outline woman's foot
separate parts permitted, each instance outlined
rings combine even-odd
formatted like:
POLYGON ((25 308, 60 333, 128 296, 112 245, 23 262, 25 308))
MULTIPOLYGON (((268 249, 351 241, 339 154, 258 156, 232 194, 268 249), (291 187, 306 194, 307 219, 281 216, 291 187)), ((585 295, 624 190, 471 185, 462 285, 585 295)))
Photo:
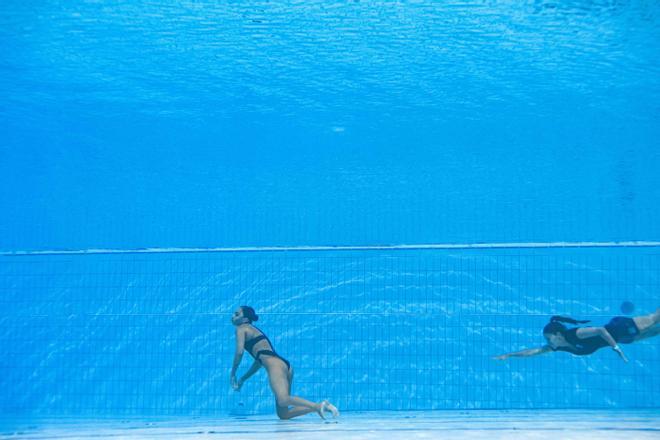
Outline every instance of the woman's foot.
POLYGON ((316 405, 316 411, 320 417, 324 420, 326 419, 325 416, 325 411, 324 402, 322 402, 317 404, 316 405))
POLYGON ((324 420, 325 418, 325 413, 329 411, 332 414, 333 418, 337 418, 339 416, 339 412, 338 409, 327 400, 325 400, 321 402, 321 416, 324 420))

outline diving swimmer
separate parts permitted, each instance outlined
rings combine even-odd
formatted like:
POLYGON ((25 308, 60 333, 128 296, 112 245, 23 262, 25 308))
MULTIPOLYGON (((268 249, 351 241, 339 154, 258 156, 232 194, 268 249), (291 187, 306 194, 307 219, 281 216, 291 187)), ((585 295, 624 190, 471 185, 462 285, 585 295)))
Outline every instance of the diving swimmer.
POLYGON ((529 357, 557 351, 563 351, 579 356, 590 355, 601 348, 610 346, 626 363, 628 360, 618 343, 628 344, 660 334, 660 307, 654 313, 630 318, 619 316, 612 318, 606 325, 599 327, 578 327, 568 328, 562 323, 577 324, 585 324, 591 321, 579 321, 568 317, 558 316, 553 316, 550 321, 542 330, 547 343, 540 347, 522 350, 495 356, 495 360, 504 360, 510 357, 529 357))

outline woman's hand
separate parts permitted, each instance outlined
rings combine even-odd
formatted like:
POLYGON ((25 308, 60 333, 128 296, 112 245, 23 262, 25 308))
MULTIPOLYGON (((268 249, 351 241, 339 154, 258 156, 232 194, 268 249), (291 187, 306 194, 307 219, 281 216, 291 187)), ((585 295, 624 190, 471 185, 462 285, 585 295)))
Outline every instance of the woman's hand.
POLYGON ((623 361, 627 363, 628 361, 627 357, 625 355, 621 349, 618 345, 613 346, 612 349, 621 357, 623 361))
POLYGON ((504 355, 494 356, 493 355, 492 359, 497 360, 504 360, 508 359, 509 355, 507 354, 502 354, 504 355))
POLYGON ((230 379, 231 386, 235 391, 239 391, 242 386, 244 382, 241 378, 241 380, 237 380, 235 375, 232 375, 230 379))

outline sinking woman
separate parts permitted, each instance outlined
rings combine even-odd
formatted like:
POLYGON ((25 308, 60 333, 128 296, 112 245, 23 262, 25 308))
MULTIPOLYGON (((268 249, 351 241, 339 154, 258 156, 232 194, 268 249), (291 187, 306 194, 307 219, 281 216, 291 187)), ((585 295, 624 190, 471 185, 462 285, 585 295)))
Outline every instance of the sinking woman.
POLYGON ((579 324, 585 324, 591 321, 579 321, 571 318, 559 316, 553 316, 548 324, 544 328, 542 332, 548 344, 539 347, 503 354, 493 358, 497 360, 504 360, 510 357, 529 357, 551 352, 560 351, 568 352, 579 356, 592 354, 599 349, 608 346, 613 350, 626 362, 629 362, 618 343, 628 344, 660 334, 660 307, 655 312, 647 315, 630 318, 618 316, 613 318, 606 325, 599 327, 593 326, 568 328, 562 323, 579 324))
POLYGON ((236 333, 236 350, 231 371, 230 382, 234 390, 239 391, 244 382, 262 367, 268 372, 269 383, 276 400, 276 411, 280 419, 288 419, 310 413, 315 411, 324 420, 328 411, 334 418, 340 414, 336 407, 326 400, 316 403, 294 396, 290 395, 293 378, 293 370, 287 360, 275 352, 273 346, 268 338, 263 332, 253 325, 259 318, 252 307, 246 306, 240 306, 232 316, 232 323, 235 327, 236 333), (248 352, 254 359, 252 366, 240 379, 236 380, 236 372, 240 364, 244 351, 248 352))

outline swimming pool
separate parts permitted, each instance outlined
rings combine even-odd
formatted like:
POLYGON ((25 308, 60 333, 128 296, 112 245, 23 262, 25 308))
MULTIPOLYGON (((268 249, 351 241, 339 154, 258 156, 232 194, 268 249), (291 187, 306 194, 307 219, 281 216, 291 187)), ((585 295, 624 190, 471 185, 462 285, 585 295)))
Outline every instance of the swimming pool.
POLYGON ((659 5, 652 2, 364 2, 150 2, 52 1, 34 5, 9 1, 0 3, 0 310, 0 412, 8 416, 2 435, 36 437, 90 435, 125 436, 230 436, 238 432, 293 437, 338 435, 359 438, 405 435, 507 436, 522 429, 522 436, 574 435, 553 421, 566 417, 593 436, 657 436, 660 337, 622 346, 631 361, 626 364, 608 349, 579 359, 564 353, 498 362, 492 356, 545 343, 541 331, 551 315, 568 315, 600 325, 614 316, 651 313, 659 306, 660 114, 659 5), (240 304, 255 306, 261 317, 259 324, 295 369, 294 391, 315 401, 331 397, 344 413, 340 425, 321 425, 309 415, 299 423, 275 422, 272 396, 262 371, 238 393, 229 389, 229 374, 234 346, 230 314, 240 304))
POLYGON ((69 415, 158 415, 273 414, 274 402, 263 371, 236 393, 229 388, 228 376, 234 350, 234 331, 230 321, 231 312, 241 304, 252 305, 261 317, 258 326, 269 335, 277 351, 290 361, 295 369, 294 392, 316 402, 328 397, 342 409, 360 411, 459 409, 656 408, 659 374, 654 366, 660 347, 658 338, 623 346, 631 361, 626 364, 608 349, 580 358, 563 353, 499 362, 492 359, 494 355, 545 344, 541 331, 551 315, 561 314, 603 325, 613 316, 622 315, 620 304, 632 300, 637 316, 657 310, 660 260, 657 247, 557 249, 459 249, 265 252, 218 252, 3 256, 1 275, 5 332, 2 341, 7 388, 4 398, 6 411, 69 415))

